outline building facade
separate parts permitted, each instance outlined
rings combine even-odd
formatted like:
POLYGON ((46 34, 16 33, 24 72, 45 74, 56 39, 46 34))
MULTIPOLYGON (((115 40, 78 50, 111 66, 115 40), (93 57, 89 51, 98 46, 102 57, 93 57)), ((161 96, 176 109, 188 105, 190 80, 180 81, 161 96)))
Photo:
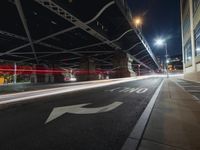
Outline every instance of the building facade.
POLYGON ((183 63, 184 77, 187 79, 196 81, 200 81, 200 0, 180 0, 181 15, 181 19, 182 39, 182 45, 183 63))

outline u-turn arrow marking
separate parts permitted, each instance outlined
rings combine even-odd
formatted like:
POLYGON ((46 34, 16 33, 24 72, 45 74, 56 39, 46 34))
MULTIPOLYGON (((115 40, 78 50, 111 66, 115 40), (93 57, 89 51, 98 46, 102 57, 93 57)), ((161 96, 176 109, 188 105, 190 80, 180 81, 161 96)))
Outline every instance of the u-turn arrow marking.
POLYGON ((91 114, 107 112, 112 110, 116 108, 122 104, 122 102, 118 102, 117 100, 117 102, 113 102, 112 104, 106 106, 93 108, 87 108, 83 107, 86 106, 92 103, 88 103, 76 105, 67 106, 59 107, 54 108, 47 119, 45 123, 48 123, 61 116, 66 113, 77 114, 91 114))

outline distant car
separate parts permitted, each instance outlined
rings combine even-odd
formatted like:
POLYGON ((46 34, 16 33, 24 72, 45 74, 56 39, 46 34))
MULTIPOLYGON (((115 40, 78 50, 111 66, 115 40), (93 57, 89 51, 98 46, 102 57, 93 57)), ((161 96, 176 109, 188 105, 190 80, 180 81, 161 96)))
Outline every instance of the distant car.
POLYGON ((64 80, 66 82, 72 81, 76 81, 77 79, 73 77, 69 78, 71 77, 65 77, 64 80))

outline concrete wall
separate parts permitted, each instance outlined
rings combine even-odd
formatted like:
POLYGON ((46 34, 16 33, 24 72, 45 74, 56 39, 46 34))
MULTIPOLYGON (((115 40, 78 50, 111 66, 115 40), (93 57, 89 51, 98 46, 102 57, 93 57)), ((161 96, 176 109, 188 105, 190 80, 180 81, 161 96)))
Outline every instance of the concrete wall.
POLYGON ((195 72, 197 73, 190 73, 184 74, 184 79, 187 79, 192 81, 199 82, 200 80, 200 72, 195 72))
POLYGON ((182 37, 182 44, 183 62, 184 78, 187 79, 195 81, 200 81, 200 56, 196 56, 196 51, 195 42, 194 31, 200 21, 200 4, 195 12, 193 9, 193 0, 184 0, 180 0, 181 8, 181 19, 182 37), (186 43, 191 37, 192 60, 191 58, 191 61, 186 62, 185 57, 185 52, 184 48, 186 44, 186 43), (190 21, 190 23, 188 31, 185 33, 183 33, 183 27, 186 22, 187 19, 191 20, 190 21), (182 5, 184 1, 186 2, 186 5, 184 9, 183 10, 182 5), (187 13, 189 13, 189 16, 187 16, 187 13))

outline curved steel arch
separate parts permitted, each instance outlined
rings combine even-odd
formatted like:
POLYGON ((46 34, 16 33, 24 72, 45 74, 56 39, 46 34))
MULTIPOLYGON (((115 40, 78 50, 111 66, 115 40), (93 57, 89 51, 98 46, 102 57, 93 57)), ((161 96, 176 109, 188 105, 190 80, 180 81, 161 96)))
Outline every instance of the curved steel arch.
POLYGON ((97 19, 104 11, 112 5, 115 4, 115 1, 112 1, 110 2, 103 7, 97 14, 97 15, 93 17, 93 18, 88 21, 84 22, 87 24, 89 24, 97 19))

